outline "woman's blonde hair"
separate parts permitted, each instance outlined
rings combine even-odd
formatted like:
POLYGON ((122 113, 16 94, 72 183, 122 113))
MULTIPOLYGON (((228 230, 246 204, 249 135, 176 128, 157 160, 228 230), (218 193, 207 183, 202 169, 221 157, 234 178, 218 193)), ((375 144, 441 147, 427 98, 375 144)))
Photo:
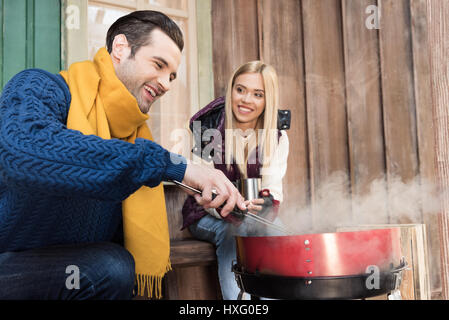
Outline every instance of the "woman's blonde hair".
POLYGON ((228 169, 229 169, 233 160, 236 162, 241 174, 243 178, 247 178, 247 170, 248 158, 256 147, 259 146, 259 160, 263 165, 263 169, 269 166, 270 159, 277 145, 277 122, 279 98, 279 91, 278 78, 275 69, 271 66, 260 61, 251 61, 240 66, 233 74, 228 82, 225 99, 225 111, 226 115, 225 122, 225 159, 228 169), (264 87, 265 108, 262 114, 260 115, 256 126, 257 132, 251 136, 252 138, 246 143, 241 135, 236 133, 235 118, 232 109, 232 91, 237 77, 246 73, 260 73, 263 79, 264 87))

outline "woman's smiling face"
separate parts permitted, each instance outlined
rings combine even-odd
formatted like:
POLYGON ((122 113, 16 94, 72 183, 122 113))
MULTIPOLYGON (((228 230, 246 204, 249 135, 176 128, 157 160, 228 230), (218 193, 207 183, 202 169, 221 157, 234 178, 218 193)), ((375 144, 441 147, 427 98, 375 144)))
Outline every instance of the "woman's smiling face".
POLYGON ((235 79, 231 94, 232 108, 237 127, 243 130, 250 129, 255 129, 259 117, 263 112, 265 108, 265 95, 263 78, 260 73, 243 73, 235 79))

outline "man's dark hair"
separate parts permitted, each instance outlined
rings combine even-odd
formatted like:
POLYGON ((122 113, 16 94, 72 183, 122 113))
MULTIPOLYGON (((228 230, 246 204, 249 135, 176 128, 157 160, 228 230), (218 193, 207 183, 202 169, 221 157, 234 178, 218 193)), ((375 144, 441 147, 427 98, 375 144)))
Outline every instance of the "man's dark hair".
POLYGON ((113 41, 116 35, 123 34, 125 35, 131 48, 130 58, 133 58, 138 49, 143 46, 147 45, 151 43, 151 37, 149 37, 150 32, 158 28, 173 40, 181 51, 183 50, 184 44, 182 32, 175 22, 163 13, 157 11, 145 10, 140 11, 135 11, 118 19, 112 24, 107 33, 106 42, 106 46, 109 53, 111 53, 113 41))

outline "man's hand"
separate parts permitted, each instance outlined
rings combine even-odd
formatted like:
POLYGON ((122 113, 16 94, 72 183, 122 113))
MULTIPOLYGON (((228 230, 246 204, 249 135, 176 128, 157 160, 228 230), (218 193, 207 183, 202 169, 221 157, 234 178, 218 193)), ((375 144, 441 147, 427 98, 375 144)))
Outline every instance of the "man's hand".
POLYGON ((202 205, 205 209, 212 208, 217 208, 226 202, 225 206, 220 211, 221 216, 226 217, 236 206, 242 210, 246 209, 243 198, 237 189, 229 180, 222 171, 205 166, 189 163, 187 166, 182 183, 202 191, 202 195, 189 193, 194 196, 198 204, 202 205), (216 191, 217 195, 213 201, 212 199, 212 190, 216 191))

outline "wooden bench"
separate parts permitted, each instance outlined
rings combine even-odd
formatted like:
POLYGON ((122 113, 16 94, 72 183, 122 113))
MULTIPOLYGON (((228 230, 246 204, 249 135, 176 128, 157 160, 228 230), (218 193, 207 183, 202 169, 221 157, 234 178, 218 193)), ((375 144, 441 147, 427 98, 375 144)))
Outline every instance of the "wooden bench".
POLYGON ((183 240, 175 240, 171 242, 171 247, 170 258, 172 267, 186 267, 206 265, 210 265, 216 263, 216 258, 215 247, 211 244, 207 242, 191 239, 185 239, 183 240))
POLYGON ((194 239, 187 229, 181 230, 182 224, 182 217, 181 210, 187 195, 176 186, 167 185, 164 187, 165 193, 171 244, 170 261, 171 259, 172 270, 167 273, 163 281, 163 299, 172 300, 208 300, 221 299, 221 293, 218 279, 215 247, 211 244, 207 242, 194 239))

